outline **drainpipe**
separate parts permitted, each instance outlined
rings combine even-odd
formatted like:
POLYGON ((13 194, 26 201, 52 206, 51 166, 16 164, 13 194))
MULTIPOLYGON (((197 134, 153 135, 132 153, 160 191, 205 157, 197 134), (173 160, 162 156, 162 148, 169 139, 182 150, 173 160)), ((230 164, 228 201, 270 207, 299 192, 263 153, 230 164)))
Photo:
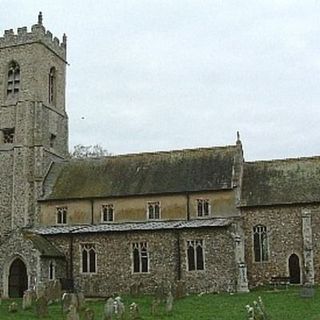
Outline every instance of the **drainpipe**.
POLYGON ((181 256, 180 239, 180 234, 179 229, 176 233, 177 237, 177 279, 178 281, 181 280, 181 256))

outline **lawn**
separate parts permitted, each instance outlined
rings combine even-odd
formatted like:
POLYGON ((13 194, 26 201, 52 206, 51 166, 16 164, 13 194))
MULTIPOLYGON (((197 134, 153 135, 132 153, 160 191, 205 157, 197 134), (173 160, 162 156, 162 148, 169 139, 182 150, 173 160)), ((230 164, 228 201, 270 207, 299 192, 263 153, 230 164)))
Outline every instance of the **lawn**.
MULTIPOLYGON (((151 316, 151 311, 152 297, 147 296, 135 298, 127 297, 123 297, 123 301, 127 307, 133 301, 139 305, 141 319, 186 320, 234 320, 247 319, 246 314, 245 305, 250 304, 260 296, 261 296, 269 315, 269 319, 276 320, 320 320, 320 295, 316 293, 314 298, 300 298, 299 294, 300 288, 292 288, 288 290, 281 290, 277 291, 271 290, 259 290, 253 291, 247 294, 211 294, 200 296, 190 296, 180 300, 175 301, 172 314, 166 315, 163 307, 159 308, 158 312, 156 316, 151 316)), ((0 306, 0 320, 15 319, 37 319, 33 310, 21 311, 21 300, 16 300, 19 306, 18 312, 14 314, 8 313, 8 306, 14 300, 3 300, 0 306)), ((87 306, 95 310, 97 320, 102 320, 104 300, 91 300, 86 302, 87 306)), ((60 304, 56 304, 49 307, 49 312, 50 316, 46 319, 62 320, 67 318, 61 314, 61 308, 60 304)))

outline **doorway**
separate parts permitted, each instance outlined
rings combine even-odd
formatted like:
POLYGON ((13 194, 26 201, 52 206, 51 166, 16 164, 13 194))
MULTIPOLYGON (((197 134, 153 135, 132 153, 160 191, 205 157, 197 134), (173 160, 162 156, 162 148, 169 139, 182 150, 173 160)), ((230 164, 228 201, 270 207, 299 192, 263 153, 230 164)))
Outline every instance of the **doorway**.
POLYGON ((296 254, 292 254, 289 258, 289 269, 290 283, 295 284, 299 284, 301 283, 300 264, 299 258, 296 254))
POLYGON ((16 258, 12 263, 9 270, 9 281, 8 285, 9 291, 9 297, 12 298, 22 297, 24 292, 24 291, 28 289, 28 282, 27 271, 26 267, 24 263, 20 258, 16 258))

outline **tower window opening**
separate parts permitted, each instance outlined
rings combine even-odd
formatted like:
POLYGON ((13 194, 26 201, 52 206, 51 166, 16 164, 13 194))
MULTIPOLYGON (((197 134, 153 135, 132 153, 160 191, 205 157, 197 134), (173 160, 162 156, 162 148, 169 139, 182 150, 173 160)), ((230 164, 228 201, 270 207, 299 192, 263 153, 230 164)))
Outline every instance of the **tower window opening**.
POLYGON ((7 94, 8 96, 12 96, 18 94, 20 87, 20 69, 19 65, 15 62, 11 62, 9 66, 8 74, 7 89, 7 94))
POLYGON ((56 70, 53 66, 50 70, 49 75, 49 95, 48 99, 50 104, 55 104, 56 88, 56 70))
POLYGON ((14 141, 14 132, 15 132, 14 128, 9 128, 11 129, 5 129, 1 130, 3 131, 3 143, 6 144, 12 144, 14 141))

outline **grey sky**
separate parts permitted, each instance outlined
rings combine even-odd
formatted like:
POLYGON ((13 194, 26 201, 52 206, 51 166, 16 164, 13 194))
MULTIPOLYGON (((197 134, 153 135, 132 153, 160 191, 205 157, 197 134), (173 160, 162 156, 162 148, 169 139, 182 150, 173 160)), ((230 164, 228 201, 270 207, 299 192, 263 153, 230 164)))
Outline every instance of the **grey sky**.
POLYGON ((320 49, 319 45, 320 23, 320 1, 268 0, 203 1, 199 0, 125 0, 94 1, 0 0, 0 30, 30 25, 36 22, 38 11, 43 11, 45 27, 61 39, 64 31, 68 37, 68 83, 67 106, 70 122, 70 146, 77 144, 100 144, 113 153, 123 153, 233 144, 236 138, 236 130, 240 131, 246 160, 304 156, 320 154, 319 138, 320 102, 320 49))

